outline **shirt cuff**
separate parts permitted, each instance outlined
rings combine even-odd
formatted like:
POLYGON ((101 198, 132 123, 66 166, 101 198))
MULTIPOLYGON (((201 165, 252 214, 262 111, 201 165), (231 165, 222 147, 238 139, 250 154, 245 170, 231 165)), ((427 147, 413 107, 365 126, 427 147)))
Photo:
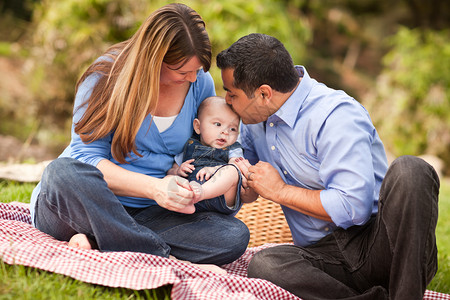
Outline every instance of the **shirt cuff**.
POLYGON ((321 203, 325 210, 331 218, 333 222, 337 226, 345 229, 349 227, 354 225, 348 213, 348 211, 344 204, 343 196, 336 190, 322 190, 320 194, 321 203))

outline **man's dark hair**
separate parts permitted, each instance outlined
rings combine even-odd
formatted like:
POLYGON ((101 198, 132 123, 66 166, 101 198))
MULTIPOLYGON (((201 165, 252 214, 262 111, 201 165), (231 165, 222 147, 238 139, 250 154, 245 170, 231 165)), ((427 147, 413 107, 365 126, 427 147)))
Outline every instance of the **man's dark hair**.
POLYGON ((278 39, 264 34, 253 33, 239 39, 228 48, 224 50, 217 55, 217 66, 221 69, 234 69, 234 87, 241 89, 246 93, 247 97, 252 98, 256 89, 262 85, 267 84, 273 89, 282 93, 286 93, 294 89, 299 79, 299 75, 294 66, 291 56, 284 46, 278 39))

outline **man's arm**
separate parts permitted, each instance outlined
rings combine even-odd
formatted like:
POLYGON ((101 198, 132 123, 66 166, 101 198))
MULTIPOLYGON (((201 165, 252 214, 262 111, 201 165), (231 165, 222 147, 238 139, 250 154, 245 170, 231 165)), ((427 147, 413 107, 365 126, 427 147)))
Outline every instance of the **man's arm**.
POLYGON ((278 196, 274 197, 272 201, 277 203, 288 207, 292 209, 303 213, 310 216, 327 221, 332 222, 331 218, 325 210, 321 202, 320 196, 321 190, 310 190, 286 184, 278 191, 278 196))
POLYGON ((248 172, 244 175, 247 179, 248 186, 261 196, 272 201, 316 218, 332 222, 330 217, 323 207, 320 198, 320 190, 311 190, 286 184, 280 176, 277 170, 267 162, 259 162, 252 167, 247 161, 243 161, 243 163, 247 164, 248 172))

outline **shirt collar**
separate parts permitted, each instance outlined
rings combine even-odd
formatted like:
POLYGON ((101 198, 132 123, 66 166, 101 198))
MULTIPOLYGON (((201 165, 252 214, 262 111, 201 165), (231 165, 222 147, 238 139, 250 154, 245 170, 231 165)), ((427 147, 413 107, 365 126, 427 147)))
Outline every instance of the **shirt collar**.
POLYGON ((300 83, 295 90, 291 95, 275 114, 270 117, 269 119, 276 117, 282 120, 289 126, 293 128, 297 119, 300 109, 311 90, 313 85, 313 81, 307 72, 305 67, 301 66, 295 66, 299 74, 299 77, 303 77, 300 83))

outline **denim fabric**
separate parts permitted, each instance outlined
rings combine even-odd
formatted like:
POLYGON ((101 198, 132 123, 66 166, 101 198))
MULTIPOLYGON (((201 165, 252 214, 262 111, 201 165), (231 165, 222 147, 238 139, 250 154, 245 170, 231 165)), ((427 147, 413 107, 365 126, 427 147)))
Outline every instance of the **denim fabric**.
POLYGON ((315 244, 307 247, 284 245, 263 250, 256 254, 249 266, 249 276, 267 279, 305 299, 422 299, 427 286, 437 271, 437 253, 435 231, 438 215, 439 178, 433 168, 421 159, 410 156, 403 156, 394 161, 388 170, 380 190, 379 213, 362 226, 354 226, 347 229, 338 229, 315 244))
MULTIPOLYGON (((235 206, 231 208, 227 206, 223 195, 214 198, 201 201, 195 205, 197 211, 214 211, 226 214, 236 214, 241 207, 240 194, 242 179, 240 169, 231 164, 228 164, 230 150, 237 148, 241 148, 241 145, 237 142, 228 147, 220 149, 202 145, 195 135, 189 139, 184 148, 183 153, 183 161, 191 159, 196 159, 192 164, 195 166, 195 170, 189 174, 187 179, 190 181, 195 181, 201 184, 207 181, 203 180, 198 180, 196 177, 199 171, 204 167, 213 167, 223 165, 229 165, 235 167, 239 175, 239 179, 237 187, 235 206)), ((220 172, 220 167, 213 175, 220 172)))
POLYGON ((96 242, 101 251, 127 251, 142 252, 166 257, 171 254, 180 259, 198 263, 226 264, 233 261, 244 253, 249 239, 249 232, 247 227, 239 220, 233 217, 213 212, 204 212, 187 215, 166 210, 156 205, 145 208, 125 208, 107 186, 102 174, 97 168, 70 158, 59 158, 51 163, 44 172, 41 183, 41 190, 36 205, 35 224, 38 229, 60 240, 67 241, 76 233, 83 233, 96 242))

